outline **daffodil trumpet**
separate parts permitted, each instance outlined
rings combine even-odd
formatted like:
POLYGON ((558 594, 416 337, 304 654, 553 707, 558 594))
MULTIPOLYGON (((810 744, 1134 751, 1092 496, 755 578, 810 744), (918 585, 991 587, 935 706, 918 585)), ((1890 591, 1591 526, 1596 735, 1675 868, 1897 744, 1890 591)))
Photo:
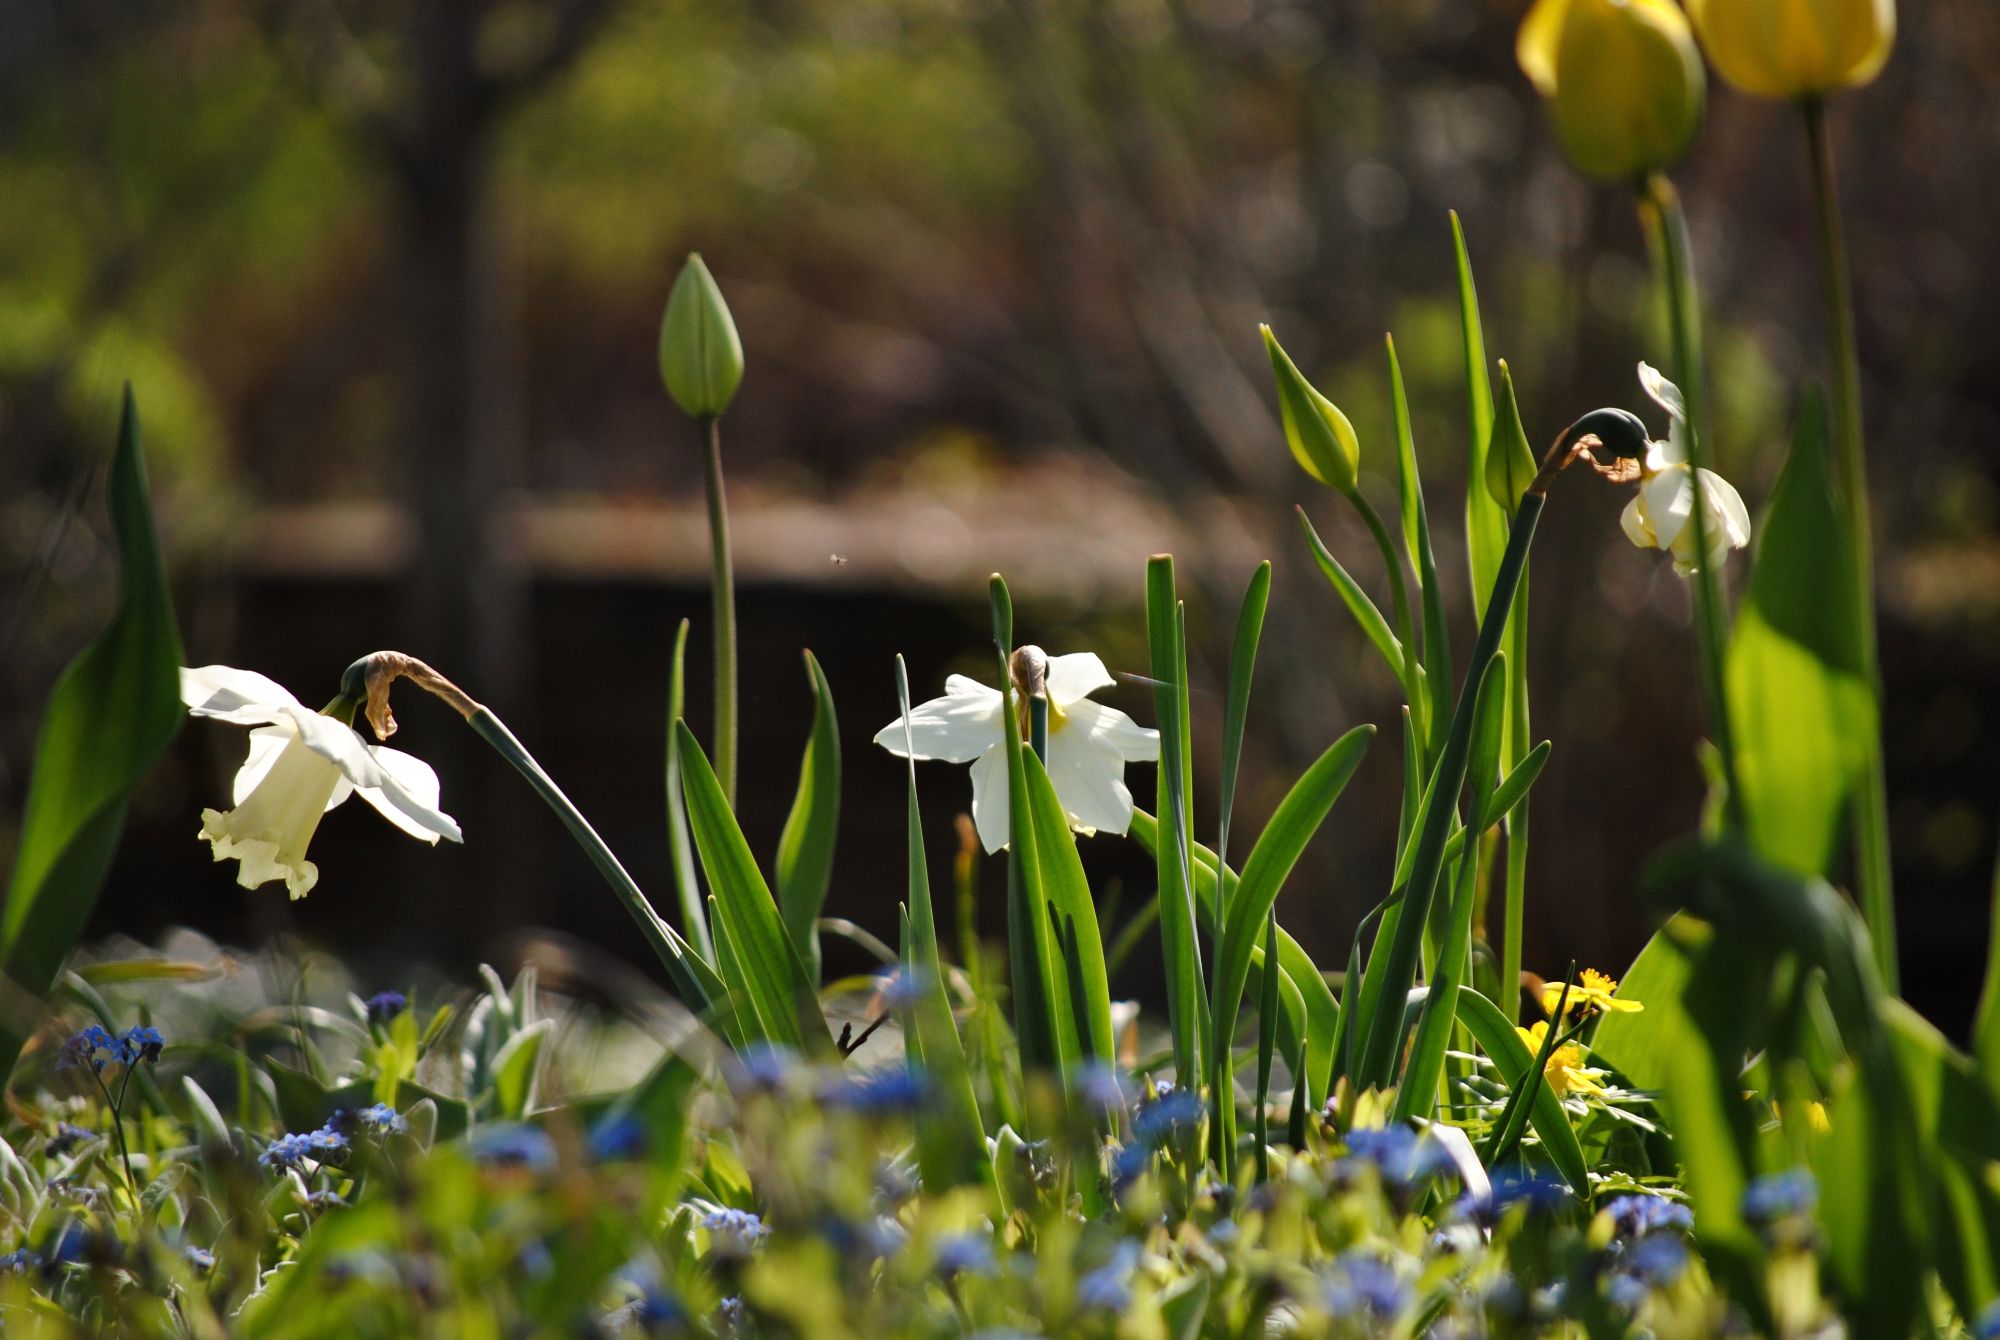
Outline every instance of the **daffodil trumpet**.
POLYGON ((1393 1084, 1403 1010, 1399 1008, 1415 978, 1422 938, 1429 918, 1457 805, 1467 775, 1475 706, 1481 683, 1495 655, 1522 576, 1538 521, 1555 477, 1580 460, 1608 479, 1634 478, 1651 441, 1641 420, 1621 408, 1602 408, 1586 414, 1565 428, 1549 449, 1519 503, 1453 713, 1446 740, 1424 794, 1428 798, 1412 841, 1415 855, 1388 953, 1380 957, 1383 975, 1378 983, 1364 982, 1364 998, 1376 1002, 1365 1027, 1356 1075, 1362 1087, 1386 1088, 1393 1084), (1598 461, 1598 452, 1609 454, 1609 463, 1598 461))
POLYGON ((715 1010, 727 1004, 726 990, 716 972, 658 913, 608 845, 496 714, 419 659, 394 651, 380 651, 353 662, 343 674, 340 699, 363 712, 378 740, 385 740, 398 729, 389 702, 390 689, 397 679, 406 679, 447 704, 481 737, 512 765, 551 808, 609 884, 659 958, 685 1002, 696 1010, 715 1010))

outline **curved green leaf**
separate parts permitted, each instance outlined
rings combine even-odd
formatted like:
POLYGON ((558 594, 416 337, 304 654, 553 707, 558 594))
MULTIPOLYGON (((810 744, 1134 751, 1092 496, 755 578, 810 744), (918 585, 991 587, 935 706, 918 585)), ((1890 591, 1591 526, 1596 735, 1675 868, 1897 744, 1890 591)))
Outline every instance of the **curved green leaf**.
POLYGON ((1405 650, 1379 609, 1326 547, 1301 506, 1296 509, 1301 525, 1317 563, 1366 636, 1400 682, 1406 677, 1405 650))
MULTIPOLYGON (((165 750, 184 719, 178 686, 182 651, 150 508, 136 404, 128 386, 106 493, 119 557, 119 600, 109 625, 63 672, 50 696, 31 770, 14 863, 0 917, 0 972, 18 989, 38 999, 47 994, 84 928, 111 863, 130 793, 165 750)), ((9 1010, 0 1024, 0 1079, 5 1079, 36 1021, 9 1010)))
POLYGON ((794 801, 781 835, 774 868, 779 902, 784 922, 812 980, 819 981, 821 959, 817 927, 830 879, 839 818, 840 758, 838 727, 830 686, 812 651, 803 653, 814 698, 814 715, 794 801))

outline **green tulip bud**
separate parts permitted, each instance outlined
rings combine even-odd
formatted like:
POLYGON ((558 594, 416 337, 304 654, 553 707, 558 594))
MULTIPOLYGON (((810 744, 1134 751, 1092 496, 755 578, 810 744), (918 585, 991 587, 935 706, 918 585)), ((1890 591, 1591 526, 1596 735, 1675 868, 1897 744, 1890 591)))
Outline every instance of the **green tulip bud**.
POLYGON ((1792 101, 1867 83, 1881 70, 1893 47, 1896 29, 1895 0, 1687 0, 1688 12, 1705 51, 1725 80, 1748 94, 1792 101))
POLYGON ((1584 173, 1607 180, 1628 182, 1671 164, 1684 152, 1700 122, 1705 99, 1705 76, 1689 24, 1671 0, 1538 0, 1517 37, 1517 57, 1523 70, 1548 100, 1558 136, 1568 156, 1584 173))
POLYGON ((1538 474, 1538 465, 1521 422, 1515 393, 1506 361, 1499 362, 1501 378, 1501 395, 1494 418, 1485 463, 1485 485, 1491 497, 1510 515, 1517 509, 1520 499, 1538 474))
POLYGON ((1283 429, 1292 454, 1307 473, 1320 482, 1348 494, 1355 492, 1360 448, 1355 431, 1344 413, 1309 383, 1280 345, 1268 324, 1260 326, 1278 388, 1283 429))
POLYGON ((671 291, 662 323, 659 346, 660 369, 666 389, 682 410, 697 420, 718 417, 729 407, 743 376, 743 351, 738 333, 725 300, 699 253, 690 254, 671 291))

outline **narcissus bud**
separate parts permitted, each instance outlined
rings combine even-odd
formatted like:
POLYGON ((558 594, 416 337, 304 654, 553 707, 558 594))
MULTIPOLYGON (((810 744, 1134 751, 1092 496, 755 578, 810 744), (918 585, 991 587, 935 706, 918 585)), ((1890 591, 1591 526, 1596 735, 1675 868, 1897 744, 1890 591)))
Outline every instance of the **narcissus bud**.
POLYGON ((1568 157, 1587 174, 1607 180, 1629 181, 1671 164, 1686 149, 1702 117, 1706 77, 1687 21, 1672 0, 1538 0, 1517 37, 1517 57, 1523 70, 1550 103, 1551 116, 1568 157))
POLYGON ((1794 101, 1870 82, 1886 62, 1894 43, 1896 24, 1894 0, 1685 0, 1702 46, 1724 79, 1747 94, 1794 101))
POLYGON ((1259 326, 1271 361, 1279 394, 1283 428, 1290 450, 1301 466, 1316 479, 1346 494, 1355 492, 1360 446, 1353 427, 1343 412, 1308 382, 1276 339, 1268 324, 1259 326))
POLYGON ((684 412, 700 420, 721 415, 732 401, 743 375, 743 350, 734 322, 717 284, 698 253, 691 253, 670 293, 661 328, 659 354, 662 378, 668 392, 684 412))

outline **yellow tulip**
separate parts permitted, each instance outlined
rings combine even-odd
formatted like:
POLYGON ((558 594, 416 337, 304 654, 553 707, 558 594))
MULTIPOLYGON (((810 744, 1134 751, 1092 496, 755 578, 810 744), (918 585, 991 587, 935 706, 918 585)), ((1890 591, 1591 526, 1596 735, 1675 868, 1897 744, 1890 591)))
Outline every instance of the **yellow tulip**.
POLYGON ((1881 70, 1894 44, 1896 21, 1894 0, 1686 0, 1688 11, 1704 49, 1722 77, 1740 90, 1757 96, 1793 100, 1868 83, 1881 70))
POLYGON ((1549 101, 1556 130, 1568 156, 1582 171, 1605 180, 1630 181, 1670 164, 1685 150, 1700 122, 1705 96, 1705 74, 1687 21, 1671 0, 1539 0, 1523 24, 1517 39, 1517 58, 1524 72, 1549 101))

